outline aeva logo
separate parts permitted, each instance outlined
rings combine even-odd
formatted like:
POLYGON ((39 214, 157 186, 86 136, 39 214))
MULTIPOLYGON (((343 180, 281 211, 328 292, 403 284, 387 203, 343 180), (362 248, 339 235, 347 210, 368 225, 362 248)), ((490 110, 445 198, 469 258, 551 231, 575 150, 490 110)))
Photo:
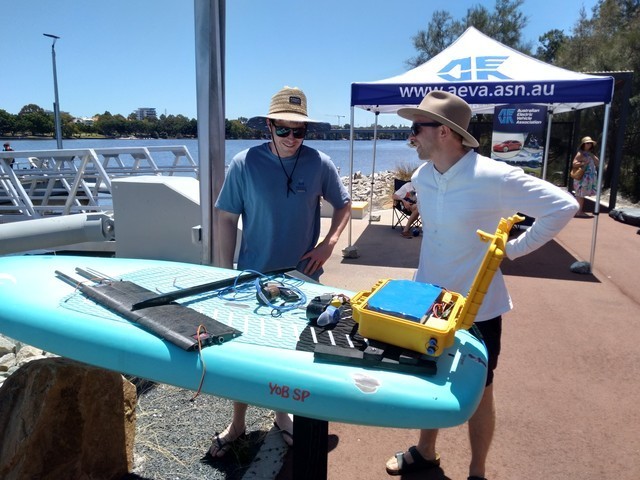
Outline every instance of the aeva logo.
POLYGON ((514 115, 516 110, 514 109, 509 109, 505 108, 500 111, 498 115, 498 119, 500 124, 515 124, 514 115))
POLYGON ((437 73, 443 79, 449 81, 487 80, 491 78, 505 80, 510 78, 497 70, 508 57, 506 56, 484 56, 480 57, 470 57, 457 59, 453 60, 437 73))

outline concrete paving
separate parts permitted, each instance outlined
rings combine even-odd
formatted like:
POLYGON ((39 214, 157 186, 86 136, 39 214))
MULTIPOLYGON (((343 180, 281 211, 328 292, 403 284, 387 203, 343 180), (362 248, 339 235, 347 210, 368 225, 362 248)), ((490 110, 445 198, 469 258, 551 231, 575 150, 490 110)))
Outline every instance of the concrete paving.
MULTIPOLYGON (((612 220, 605 212, 599 215, 596 249, 591 275, 570 272, 571 263, 590 259, 594 219, 573 219, 557 238, 538 251, 515 261, 504 260, 502 268, 516 308, 505 316, 502 352, 495 382, 498 421, 486 474, 490 480, 541 479, 550 480, 591 479, 632 480, 640 477, 640 410, 636 407, 640 394, 640 332, 638 328, 640 297, 640 237, 638 228, 612 220)), ((409 239, 401 237, 399 229, 391 229, 391 210, 379 211, 380 221, 370 223, 368 217, 352 222, 351 241, 346 230, 325 268, 322 283, 354 291, 369 290, 379 278, 411 278, 418 262, 421 237, 409 239), (360 258, 343 258, 340 251, 349 245, 357 247, 360 258)), ((328 479, 386 479, 385 461, 395 453, 416 443, 417 431, 330 423, 328 479)), ((407 478, 462 480, 467 479, 469 455, 466 425, 441 431, 438 446, 442 459, 441 469, 425 474, 401 477, 407 478)), ((277 478, 283 480, 293 479, 289 452, 288 459, 277 478)), ((329 220, 323 218, 323 229, 327 230, 329 220)))

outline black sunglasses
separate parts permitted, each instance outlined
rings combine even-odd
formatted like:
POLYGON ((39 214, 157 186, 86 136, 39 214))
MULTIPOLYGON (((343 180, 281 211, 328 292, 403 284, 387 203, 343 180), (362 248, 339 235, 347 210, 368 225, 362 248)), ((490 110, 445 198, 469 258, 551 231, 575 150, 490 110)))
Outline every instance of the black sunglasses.
POLYGON ((292 131, 294 138, 300 139, 305 137, 307 130, 307 126, 294 128, 289 127, 279 126, 272 122, 272 126, 274 127, 275 132, 278 137, 284 137, 282 138, 288 137, 292 131))
POLYGON ((420 133, 421 129, 421 127, 438 127, 442 125, 441 123, 433 122, 414 122, 411 126, 411 135, 416 136, 420 133))

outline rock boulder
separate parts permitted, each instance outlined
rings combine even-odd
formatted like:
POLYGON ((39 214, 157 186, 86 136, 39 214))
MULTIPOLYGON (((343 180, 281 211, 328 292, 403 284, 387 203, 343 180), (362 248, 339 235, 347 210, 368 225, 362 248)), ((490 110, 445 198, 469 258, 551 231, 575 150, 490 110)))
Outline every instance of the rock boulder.
POLYGON ((48 358, 27 363, 8 378, 0 388, 0 478, 6 480, 36 478, 44 480, 65 478, 82 479, 96 478, 107 479, 119 479, 132 469, 135 428, 136 388, 118 373, 85 365, 65 358, 48 358))

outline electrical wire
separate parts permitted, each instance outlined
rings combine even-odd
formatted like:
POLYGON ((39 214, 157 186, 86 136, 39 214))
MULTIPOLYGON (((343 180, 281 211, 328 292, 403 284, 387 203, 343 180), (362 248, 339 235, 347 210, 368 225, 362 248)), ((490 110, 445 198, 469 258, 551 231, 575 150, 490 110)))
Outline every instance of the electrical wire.
POLYGON ((286 288, 291 293, 297 296, 298 300, 294 301, 284 301, 280 306, 274 303, 263 293, 263 282, 260 278, 256 278, 254 282, 256 294, 262 303, 271 308, 271 314, 273 317, 277 317, 288 311, 293 310, 307 303, 307 298, 305 294, 291 282, 286 283, 286 280, 281 282, 277 282, 279 287, 286 288))
POLYGON ((247 282, 238 284, 239 278, 246 273, 251 273, 259 275, 259 277, 266 278, 266 275, 260 272, 253 270, 242 270, 236 277, 234 283, 230 286, 219 291, 218 296, 223 299, 229 301, 242 301, 251 299, 255 297, 255 288, 253 282, 247 282))
POLYGON ((307 296, 297 287, 305 283, 299 279, 288 278, 284 275, 266 275, 258 271, 246 269, 240 272, 231 286, 219 291, 218 296, 227 301, 243 301, 252 300, 258 298, 260 303, 271 308, 271 315, 275 317, 279 316, 283 313, 297 308, 307 303, 307 296), (263 287, 268 282, 275 282, 277 286, 285 288, 298 299, 294 301, 285 301, 281 304, 274 303, 271 299, 267 298, 262 291, 263 287), (252 273, 258 275, 254 282, 238 283, 244 273, 252 273))
POLYGON ((198 397, 201 391, 204 381, 206 373, 206 364, 204 358, 202 354, 202 343, 201 338, 202 332, 207 333, 205 325, 200 324, 197 329, 196 334, 198 342, 198 352, 199 356, 202 366, 202 373, 200 382, 197 390, 193 396, 190 400, 192 402, 198 397))

